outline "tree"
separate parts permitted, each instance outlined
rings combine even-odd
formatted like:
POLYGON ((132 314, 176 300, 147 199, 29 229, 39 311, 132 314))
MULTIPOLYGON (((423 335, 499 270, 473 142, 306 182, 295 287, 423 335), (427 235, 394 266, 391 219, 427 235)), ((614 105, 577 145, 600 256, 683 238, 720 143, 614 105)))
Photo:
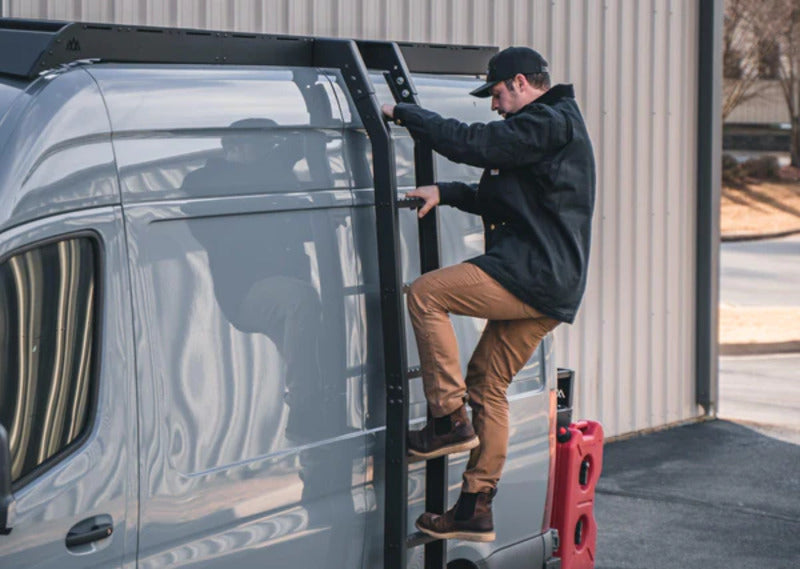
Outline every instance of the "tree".
POLYGON ((722 111, 724 121, 735 108, 758 95, 761 79, 775 78, 780 58, 780 45, 774 33, 775 22, 769 17, 776 9, 768 4, 772 1, 781 1, 792 2, 792 0, 726 0, 725 5, 723 32, 723 71, 725 80, 723 92, 724 96, 722 111))
POLYGON ((764 9, 773 20, 774 26, 774 35, 779 47, 779 54, 778 77, 790 117, 791 127, 791 165, 800 168, 800 0, 770 0, 763 3, 764 9))

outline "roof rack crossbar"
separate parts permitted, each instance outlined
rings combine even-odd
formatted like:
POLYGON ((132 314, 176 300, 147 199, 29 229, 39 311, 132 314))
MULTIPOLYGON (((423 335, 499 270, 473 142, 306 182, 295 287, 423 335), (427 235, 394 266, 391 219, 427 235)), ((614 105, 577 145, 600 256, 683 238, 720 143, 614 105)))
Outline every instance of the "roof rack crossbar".
POLYGON ((427 44, 404 42, 398 42, 397 44, 410 71, 416 73, 429 73, 467 75, 481 75, 486 73, 489 61, 498 51, 498 47, 486 46, 466 46, 443 44, 427 44))

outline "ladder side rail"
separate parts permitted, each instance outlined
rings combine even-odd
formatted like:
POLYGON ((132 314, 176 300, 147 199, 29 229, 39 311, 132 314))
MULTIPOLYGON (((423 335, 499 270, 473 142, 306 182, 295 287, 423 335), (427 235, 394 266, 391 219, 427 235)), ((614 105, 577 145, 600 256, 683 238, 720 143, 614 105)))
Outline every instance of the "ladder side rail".
POLYGON ((315 65, 340 68, 348 88, 370 139, 373 153, 373 162, 381 303, 386 380, 386 443, 384 543, 384 569, 406 569, 407 551, 406 545, 408 488, 407 483, 408 464, 406 442, 406 433, 408 422, 408 384, 406 376, 407 360, 404 348, 405 334, 401 274, 399 270, 399 227, 396 200, 396 172, 393 149, 388 125, 384 121, 365 66, 353 40, 318 40, 315 44, 315 65))
MULTIPOLYGON (((359 42, 359 46, 366 63, 370 68, 382 70, 396 103, 402 102, 419 104, 416 89, 405 61, 404 55, 396 43, 386 42, 359 42)), ((447 456, 431 460, 426 462, 425 511, 443 514, 447 507, 448 483, 447 456)), ((438 231, 438 211, 434 209, 418 222, 420 265, 422 274, 440 267, 440 251, 438 231)), ((433 151, 430 145, 415 140, 414 154, 415 166, 415 182, 417 186, 434 184, 435 179, 435 168, 433 151)), ((409 542, 415 544, 419 542, 425 544, 425 569, 444 569, 446 565, 446 540, 426 540, 422 542, 414 535, 409 542)), ((428 411, 428 421, 433 419, 428 411)))
MULTIPOLYGON (((448 488, 448 458, 446 455, 426 462, 426 499, 425 512, 443 513, 447 510, 448 488)), ((418 227, 421 273, 438 269, 440 265, 440 245, 438 229, 438 212, 436 207, 418 221, 418 227)), ((433 151, 430 145, 416 141, 414 149, 416 186, 432 185, 435 180, 435 168, 433 151)), ((425 569, 446 569, 446 540, 439 540, 425 544, 425 569)), ((428 408, 428 421, 434 420, 428 408)))
MULTIPOLYGON (((425 512, 443 513, 447 510, 448 490, 448 456, 443 456, 426 462, 426 479, 425 512)), ((421 274, 440 268, 440 250, 438 209, 434 208, 424 217, 418 220, 418 238, 421 274)), ((393 80, 398 87, 406 86, 393 91, 396 97, 396 102, 409 102, 420 104, 417 90, 404 59, 404 55, 396 44, 392 44, 393 50, 399 64, 395 70, 387 79, 393 80)), ((428 144, 415 139, 414 151, 415 171, 415 183, 417 187, 434 184, 435 180, 435 166, 433 148, 428 144)), ((436 540, 425 543, 425 569, 445 569, 447 562, 447 542, 443 540, 436 540)), ((429 408, 427 421, 434 421, 429 408)))

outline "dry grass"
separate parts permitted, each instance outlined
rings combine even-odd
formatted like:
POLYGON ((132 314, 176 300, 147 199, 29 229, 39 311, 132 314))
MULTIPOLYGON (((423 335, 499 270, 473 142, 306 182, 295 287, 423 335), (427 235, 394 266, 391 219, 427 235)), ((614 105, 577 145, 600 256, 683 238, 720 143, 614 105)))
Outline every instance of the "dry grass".
POLYGON ((757 235, 765 233, 776 233, 800 230, 800 182, 761 182, 757 183, 744 184, 740 187, 723 187, 721 201, 721 232, 723 237, 735 235, 757 235))

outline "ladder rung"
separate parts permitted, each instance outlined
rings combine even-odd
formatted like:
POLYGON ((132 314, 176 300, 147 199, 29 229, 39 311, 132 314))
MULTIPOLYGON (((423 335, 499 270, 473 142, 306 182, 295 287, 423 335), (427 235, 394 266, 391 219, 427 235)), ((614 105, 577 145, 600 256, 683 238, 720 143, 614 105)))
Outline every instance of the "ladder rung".
MULTIPOLYGON (((427 459, 426 458, 408 454, 407 458, 407 462, 409 465, 420 462, 428 462, 429 459, 427 459)), ((435 460, 438 458, 433 458, 435 459, 430 459, 431 460, 435 460)))
POLYGON ((417 208, 422 206, 426 202, 421 198, 413 197, 411 198, 401 198, 397 200, 397 208, 417 208))
POLYGON ((416 366, 408 368, 407 373, 407 379, 412 379, 420 377, 422 377, 421 367, 419 366, 416 366))
POLYGON ((439 539, 419 531, 409 535, 406 542, 408 548, 412 548, 416 547, 437 541, 439 541, 439 539))

